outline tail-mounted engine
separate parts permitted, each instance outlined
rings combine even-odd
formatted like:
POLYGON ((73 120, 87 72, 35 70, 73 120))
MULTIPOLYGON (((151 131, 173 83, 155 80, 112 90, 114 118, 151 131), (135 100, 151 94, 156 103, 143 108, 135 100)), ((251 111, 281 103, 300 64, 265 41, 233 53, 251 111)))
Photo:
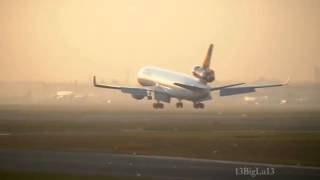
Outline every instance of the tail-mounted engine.
POLYGON ((215 79, 215 73, 212 69, 200 67, 201 66, 197 66, 195 67, 194 67, 192 72, 195 77, 200 79, 201 80, 205 82, 213 82, 215 79))
POLYGON ((200 79, 202 81, 206 83, 209 82, 213 82, 215 79, 215 74, 214 70, 210 69, 210 64, 213 47, 213 45, 212 43, 209 47, 207 54, 203 63, 202 66, 196 66, 194 67, 192 72, 195 77, 200 79))

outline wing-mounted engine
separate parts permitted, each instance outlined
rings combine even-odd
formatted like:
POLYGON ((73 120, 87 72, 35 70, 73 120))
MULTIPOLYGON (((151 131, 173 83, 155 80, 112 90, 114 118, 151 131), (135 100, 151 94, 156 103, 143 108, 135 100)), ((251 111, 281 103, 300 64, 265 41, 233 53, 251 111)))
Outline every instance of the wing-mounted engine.
POLYGON ((213 82, 215 79, 215 74, 214 70, 210 69, 210 65, 211 57, 213 49, 213 45, 212 43, 209 47, 208 51, 202 66, 196 66, 194 67, 192 72, 195 77, 200 79, 202 81, 206 83, 211 82, 213 82))
POLYGON ((130 95, 135 99, 140 100, 144 99, 145 96, 132 94, 130 95))

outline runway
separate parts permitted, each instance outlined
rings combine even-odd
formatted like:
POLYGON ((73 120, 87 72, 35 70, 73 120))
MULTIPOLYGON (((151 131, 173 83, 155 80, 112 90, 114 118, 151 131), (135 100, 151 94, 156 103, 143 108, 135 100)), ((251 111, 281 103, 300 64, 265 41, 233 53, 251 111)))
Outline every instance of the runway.
POLYGON ((256 175, 255 178, 262 179, 320 179, 320 167, 308 167, 250 163, 231 161, 210 160, 200 159, 158 156, 130 155, 121 154, 99 153, 87 152, 37 151, 0 149, 0 170, 47 172, 51 172, 90 175, 136 176, 147 177, 154 179, 198 179, 202 180, 217 179, 252 179, 255 172, 245 175, 238 172, 244 169, 255 170, 259 167, 258 172, 274 169, 274 173, 256 175))

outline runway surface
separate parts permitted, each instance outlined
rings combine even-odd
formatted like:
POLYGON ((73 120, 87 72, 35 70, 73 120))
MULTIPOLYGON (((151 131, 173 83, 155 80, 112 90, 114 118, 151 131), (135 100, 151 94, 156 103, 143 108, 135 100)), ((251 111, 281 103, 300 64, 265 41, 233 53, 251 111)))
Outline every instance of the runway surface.
POLYGON ((250 163, 230 161, 208 160, 201 159, 166 157, 156 156, 131 155, 102 153, 82 152, 64 152, 42 151, 12 150, 0 149, 0 170, 47 172, 52 172, 89 175, 102 175, 125 176, 136 176, 149 177, 153 179, 221 179, 253 179, 253 172, 257 167, 260 174, 269 170, 269 175, 257 175, 254 179, 316 179, 320 179, 320 167, 307 167, 250 163), (239 174, 245 169, 253 171, 248 175, 239 174))

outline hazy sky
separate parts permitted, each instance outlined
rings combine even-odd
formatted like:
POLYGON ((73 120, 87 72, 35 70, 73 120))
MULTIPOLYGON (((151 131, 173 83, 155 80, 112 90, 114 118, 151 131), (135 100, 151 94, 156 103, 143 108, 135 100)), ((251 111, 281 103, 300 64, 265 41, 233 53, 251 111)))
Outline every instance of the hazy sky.
POLYGON ((134 83, 136 74, 140 67, 147 65, 153 65, 180 71, 191 74, 192 66, 201 64, 210 43, 214 43, 213 67, 216 72, 218 80, 251 81, 261 77, 285 80, 289 74, 293 81, 313 81, 313 68, 320 65, 320 0, 314 0, 156 0, 0 0, 0 81, 87 81, 93 73, 102 78, 122 80, 129 74, 130 81, 134 83))

